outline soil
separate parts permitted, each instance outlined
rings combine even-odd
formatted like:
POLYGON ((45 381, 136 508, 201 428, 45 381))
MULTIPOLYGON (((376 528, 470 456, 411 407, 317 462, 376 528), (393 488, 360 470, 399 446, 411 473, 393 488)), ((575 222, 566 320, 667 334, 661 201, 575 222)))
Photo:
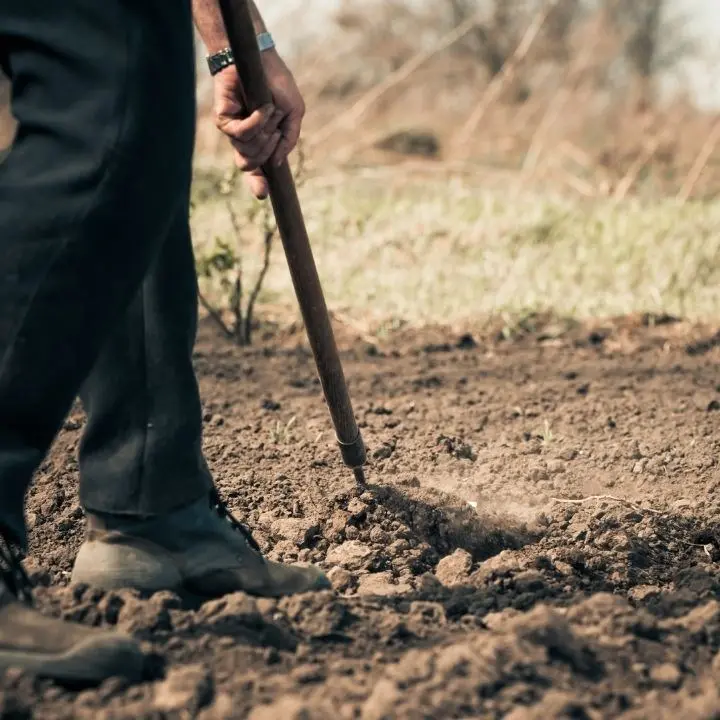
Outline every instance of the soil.
POLYGON ((21 673, 8 672, 0 685, 3 717, 82 718, 249 718, 253 720, 506 718, 510 720, 682 718, 692 720, 720 717, 720 466, 720 396, 717 337, 669 318, 637 318, 589 327, 538 323, 506 340, 494 334, 461 335, 440 328, 399 334, 380 346, 341 337, 346 371, 371 458, 367 488, 358 488, 338 457, 310 355, 300 335, 275 335, 251 350, 232 347, 203 326, 195 355, 205 404, 205 446, 220 491, 273 559, 319 563, 329 571, 336 591, 272 601, 237 594, 192 610, 168 592, 144 599, 132 592, 105 593, 66 584, 73 557, 83 535, 83 514, 77 503, 76 449, 83 425, 82 412, 74 410, 28 496, 32 543, 26 564, 37 584, 37 603, 48 613, 94 625, 117 625, 138 635, 150 653, 146 682, 130 688, 114 678, 96 689, 70 691, 21 673))

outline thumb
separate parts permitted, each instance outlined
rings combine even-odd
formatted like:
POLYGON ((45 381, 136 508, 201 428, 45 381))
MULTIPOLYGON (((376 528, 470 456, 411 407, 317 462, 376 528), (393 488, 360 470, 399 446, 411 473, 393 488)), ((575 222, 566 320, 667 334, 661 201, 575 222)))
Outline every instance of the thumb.
POLYGON ((263 170, 259 168, 250 172, 246 173, 246 179, 251 192, 257 199, 262 200, 266 199, 269 194, 269 188, 267 180, 262 171, 263 170))

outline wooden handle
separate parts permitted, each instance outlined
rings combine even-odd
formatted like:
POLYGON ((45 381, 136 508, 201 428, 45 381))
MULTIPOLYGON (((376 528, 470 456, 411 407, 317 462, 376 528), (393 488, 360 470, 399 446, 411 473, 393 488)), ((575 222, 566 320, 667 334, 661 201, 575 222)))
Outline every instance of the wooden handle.
MULTIPOLYGON (((290 166, 287 161, 279 167, 267 165, 262 168, 268 180, 271 200, 293 283, 325 397, 345 464, 354 469, 361 468, 366 462, 365 448, 354 414, 323 293, 290 166)), ((243 89, 245 106, 249 113, 272 101, 272 95, 267 82, 247 0, 220 0, 220 6, 243 89)))

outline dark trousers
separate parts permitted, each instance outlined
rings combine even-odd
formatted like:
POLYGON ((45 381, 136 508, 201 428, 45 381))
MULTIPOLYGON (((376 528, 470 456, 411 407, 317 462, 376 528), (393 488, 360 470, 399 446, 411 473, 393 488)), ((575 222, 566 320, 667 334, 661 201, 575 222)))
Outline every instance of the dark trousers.
POLYGON ((0 61, 13 82, 13 111, 20 124, 14 147, 0 169, 0 529, 24 544, 23 500, 33 473, 42 461, 75 398, 80 394, 89 417, 81 445, 81 502, 90 511, 152 516, 196 501, 212 484, 201 450, 201 409, 191 358, 197 319, 197 292, 188 220, 195 115, 193 35, 189 0, 2 0, 0 7, 0 61))

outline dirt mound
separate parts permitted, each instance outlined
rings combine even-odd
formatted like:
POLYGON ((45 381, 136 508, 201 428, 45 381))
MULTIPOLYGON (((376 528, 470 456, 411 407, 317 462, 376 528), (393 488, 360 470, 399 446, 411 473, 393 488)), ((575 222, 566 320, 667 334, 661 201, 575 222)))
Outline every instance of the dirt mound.
POLYGON ((26 565, 39 586, 37 603, 49 613, 91 625, 119 626, 137 635, 150 652, 145 683, 132 688, 112 679, 98 689, 72 693, 20 673, 7 673, 0 685, 0 712, 7 717, 78 718, 178 717, 221 718, 466 718, 713 718, 720 703, 717 682, 720 621, 718 426, 715 348, 688 354, 688 336, 659 339, 657 327, 636 329, 630 344, 610 332, 590 343, 581 329, 563 340, 525 336, 511 343, 418 335, 394 351, 368 353, 361 346, 347 353, 348 373, 371 457, 368 488, 357 488, 334 448, 309 355, 305 348, 234 350, 204 330, 196 357, 205 400, 206 450, 221 491, 273 559, 316 562, 329 572, 335 591, 278 600, 253 599, 241 593, 191 609, 169 592, 146 599, 131 591, 107 593, 67 585, 69 569, 84 528, 78 501, 75 455, 83 417, 73 413, 28 496, 32 543, 26 565))

